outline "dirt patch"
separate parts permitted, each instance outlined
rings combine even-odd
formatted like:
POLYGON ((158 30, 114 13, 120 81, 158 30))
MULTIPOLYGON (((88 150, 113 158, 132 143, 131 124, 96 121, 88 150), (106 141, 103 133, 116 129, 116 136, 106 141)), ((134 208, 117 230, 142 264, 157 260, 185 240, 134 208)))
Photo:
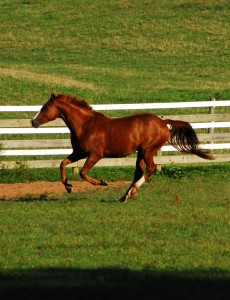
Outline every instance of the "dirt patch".
MULTIPOLYGON (((14 199, 15 197, 20 198, 29 195, 40 195, 44 194, 51 195, 66 193, 66 191, 63 184, 60 182, 36 181, 38 182, 24 183, 4 184, 0 184, 0 200, 5 200, 14 199)), ((98 191, 102 189, 106 189, 106 187, 100 186, 94 186, 87 182, 83 181, 70 181, 73 186, 73 192, 83 192, 89 190, 93 190, 98 191)), ((129 182, 123 181, 118 181, 116 182, 109 182, 109 186, 114 186, 114 187, 127 185, 128 187, 129 182)))

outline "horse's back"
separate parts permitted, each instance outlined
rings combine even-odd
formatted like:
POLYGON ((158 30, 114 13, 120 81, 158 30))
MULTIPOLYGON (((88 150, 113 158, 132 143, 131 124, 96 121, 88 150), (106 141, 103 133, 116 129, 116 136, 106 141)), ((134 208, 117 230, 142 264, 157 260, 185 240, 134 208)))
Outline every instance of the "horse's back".
POLYGON ((104 127, 105 137, 105 156, 124 156, 129 155, 135 151, 140 147, 144 148, 147 147, 154 147, 155 143, 165 143, 168 138, 168 130, 167 126, 164 121, 155 115, 147 113, 142 113, 134 115, 120 118, 108 118, 104 127))
POLYGON ((159 127, 165 128, 166 126, 165 122, 160 118, 157 116, 153 114, 147 113, 141 113, 137 114, 125 117, 117 118, 111 118, 111 126, 117 126, 121 125, 123 126, 127 126, 127 128, 132 128, 133 131, 134 127, 138 127, 139 129, 143 127, 146 131, 146 128, 150 128, 152 131, 154 127, 159 127))

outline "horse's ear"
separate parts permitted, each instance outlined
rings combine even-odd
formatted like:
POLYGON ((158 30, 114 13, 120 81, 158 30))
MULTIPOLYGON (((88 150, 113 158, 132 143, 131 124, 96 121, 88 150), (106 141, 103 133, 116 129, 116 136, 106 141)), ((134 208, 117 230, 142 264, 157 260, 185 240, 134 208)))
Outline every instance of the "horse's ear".
POLYGON ((54 93, 52 93, 50 99, 50 101, 54 101, 56 97, 54 93))

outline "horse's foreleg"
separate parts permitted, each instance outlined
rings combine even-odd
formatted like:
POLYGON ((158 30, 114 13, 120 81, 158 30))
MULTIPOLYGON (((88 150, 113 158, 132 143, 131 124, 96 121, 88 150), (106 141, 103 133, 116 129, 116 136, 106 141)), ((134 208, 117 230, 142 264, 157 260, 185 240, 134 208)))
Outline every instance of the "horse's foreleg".
POLYGON ((60 165, 61 176, 61 180, 65 187, 68 193, 71 193, 73 189, 72 185, 68 183, 65 167, 69 164, 74 162, 80 159, 78 154, 77 156, 77 154, 73 152, 73 153, 63 160, 60 165))
POLYGON ((109 184, 104 180, 98 180, 94 179, 87 175, 87 173, 90 169, 94 168, 93 167, 102 157, 98 155, 93 154, 89 156, 86 161, 80 172, 80 174, 81 178, 85 180, 94 185, 99 185, 106 186, 109 184))

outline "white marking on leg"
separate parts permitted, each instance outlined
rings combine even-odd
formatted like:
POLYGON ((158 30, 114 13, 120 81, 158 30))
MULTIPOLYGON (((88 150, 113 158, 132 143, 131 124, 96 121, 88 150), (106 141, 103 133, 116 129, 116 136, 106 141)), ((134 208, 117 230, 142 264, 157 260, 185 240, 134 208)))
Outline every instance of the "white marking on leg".
POLYGON ((135 184, 134 186, 138 188, 140 188, 140 186, 145 182, 145 178, 143 175, 135 184))
POLYGON ((130 198, 132 194, 133 189, 138 190, 140 187, 145 181, 145 179, 143 175, 133 186, 133 182, 132 185, 131 184, 130 188, 127 194, 127 198, 130 198))
POLYGON ((145 182, 145 179, 143 175, 133 186, 133 183, 130 187, 130 189, 127 194, 129 195, 127 196, 130 196, 133 188, 134 187, 138 189, 139 189, 141 185, 145 182))

